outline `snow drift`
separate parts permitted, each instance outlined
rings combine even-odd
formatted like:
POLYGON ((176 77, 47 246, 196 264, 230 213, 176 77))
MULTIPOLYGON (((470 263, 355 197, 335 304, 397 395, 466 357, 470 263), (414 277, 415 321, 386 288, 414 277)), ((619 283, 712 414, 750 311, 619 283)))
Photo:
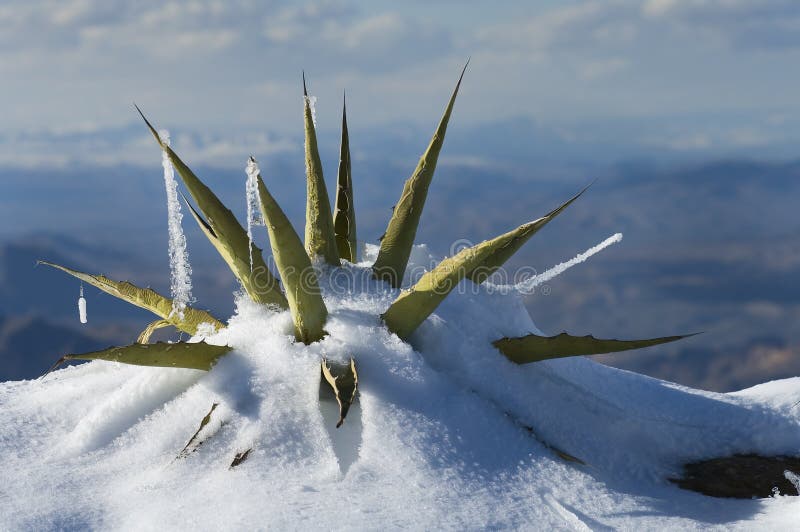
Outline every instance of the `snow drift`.
MULTIPOLYGON (((800 504, 795 496, 749 501, 714 499, 681 490, 667 482, 686 461, 738 452, 795 454, 800 443, 800 378, 774 382, 729 395, 704 392, 610 368, 581 357, 516 366, 490 345, 497 337, 538 332, 518 296, 474 287, 456 289, 406 344, 390 334, 377 318, 399 294, 371 276, 369 266, 377 250, 369 247, 365 263, 321 270, 320 281, 330 313, 325 340, 306 346, 293 341, 290 312, 272 313, 242 297, 228 327, 205 341, 235 347, 211 372, 127 366, 99 361, 59 370, 43 380, 0 383, 0 455, 4 467, 0 492, 0 525, 4 529, 236 529, 535 528, 540 529, 787 528, 795 524, 800 504), (342 428, 334 429, 336 408, 320 407, 319 359, 345 360, 355 354, 359 364, 360 396, 342 428), (205 442, 184 459, 175 459, 213 403, 219 404, 200 436, 205 442), (563 461, 537 437, 581 459, 585 465, 563 461), (248 460, 229 470, 233 456, 252 447, 248 460)), ((419 264, 431 263, 422 245, 411 256, 419 264)))

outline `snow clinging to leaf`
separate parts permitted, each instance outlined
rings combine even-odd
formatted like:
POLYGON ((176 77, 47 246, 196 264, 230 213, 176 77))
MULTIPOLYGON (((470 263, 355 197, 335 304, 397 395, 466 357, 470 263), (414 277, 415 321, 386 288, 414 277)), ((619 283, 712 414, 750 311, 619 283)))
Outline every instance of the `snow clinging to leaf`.
POLYGON ((260 209, 258 192, 257 187, 257 178, 260 173, 260 169, 256 160, 251 156, 249 159, 245 170, 247 175, 246 186, 247 218, 247 233, 249 242, 250 262, 251 271, 253 267, 253 258, 252 253, 253 243, 252 228, 255 226, 261 226, 265 225, 260 209))
POLYGON ((316 106, 317 97, 313 96, 304 96, 304 98, 308 103, 310 110, 314 127, 316 130, 317 124, 316 113, 315 104, 316 106))
MULTIPOLYGON (((192 289, 191 275, 192 271, 189 263, 186 240, 181 224, 182 218, 181 208, 178 198, 178 189, 172 164, 166 151, 163 151, 162 162, 167 199, 170 268, 171 274, 171 293, 173 300, 172 314, 176 314, 182 319, 184 310, 188 303, 192 301, 191 293, 192 289)), ((160 130, 159 135, 163 143, 169 147, 170 137, 168 130, 160 130)))

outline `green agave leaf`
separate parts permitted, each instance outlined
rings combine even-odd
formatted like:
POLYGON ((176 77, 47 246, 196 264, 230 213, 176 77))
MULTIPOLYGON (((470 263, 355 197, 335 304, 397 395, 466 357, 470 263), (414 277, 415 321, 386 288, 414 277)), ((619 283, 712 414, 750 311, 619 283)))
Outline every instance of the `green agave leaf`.
POLYGON ((321 295, 316 275, 302 242, 286 216, 263 182, 260 173, 257 180, 261 211, 267 226, 273 255, 286 291, 286 295, 293 320, 297 340, 308 344, 322 339, 326 334, 323 328, 327 318, 327 310, 321 295))
POLYGON ((336 398, 339 407, 340 417, 336 427, 339 428, 343 423, 351 406, 357 395, 358 381, 358 376, 354 360, 351 358, 348 364, 338 363, 330 363, 324 359, 321 364, 322 375, 325 380, 330 386, 336 398))
POLYGON ((399 200, 394 210, 385 233, 381 240, 380 250, 373 268, 375 277, 389 283, 392 287, 397 288, 401 285, 414 242, 420 219, 445 136, 449 120, 464 73, 468 64, 464 67, 438 126, 426 150, 421 157, 415 170, 405 183, 399 200))
POLYGON ((589 188, 590 184, 564 203, 544 216, 521 226, 502 236, 506 239, 506 243, 500 246, 483 261, 480 265, 466 273, 466 277, 477 284, 481 283, 500 268, 509 259, 535 234, 576 200, 589 188))
POLYGON ((183 319, 172 313, 173 301, 148 288, 140 288, 128 282, 118 282, 101 275, 88 274, 46 261, 38 261, 39 264, 43 264, 63 271, 113 296, 151 312, 178 329, 192 335, 196 334, 200 325, 204 323, 208 323, 218 330, 225 328, 224 324, 212 316, 207 312, 186 306, 183 319))
POLYGON ((403 292, 390 306, 382 317, 388 328, 402 339, 407 340, 420 324, 428 317, 467 274, 481 271, 492 257, 502 256, 508 248, 530 224, 525 224, 517 229, 463 250, 452 257, 445 259, 430 271, 424 274, 412 288, 403 292))
POLYGON ((340 257, 353 263, 357 262, 357 252, 356 223, 353 199, 351 164, 349 145, 349 137, 346 116, 346 101, 343 105, 342 124, 342 133, 340 149, 340 159, 337 178, 337 192, 334 211, 334 230, 338 252, 340 257))
POLYGON ((232 347, 213 345, 203 341, 195 343, 181 342, 172 343, 160 342, 145 345, 135 344, 128 346, 111 348, 106 350, 93 353, 67 355, 65 360, 103 360, 135 365, 158 367, 169 367, 204 370, 209 371, 219 358, 231 351, 232 347))
POLYGON ((693 336, 698 333, 641 340, 633 340, 597 339, 590 335, 584 336, 572 336, 566 333, 550 337, 544 337, 532 334, 523 337, 511 338, 504 338, 494 341, 493 345, 499 349, 509 360, 518 364, 525 364, 555 358, 618 352, 648 347, 672 342, 693 336))
POLYGON ((277 306, 284 309, 289 305, 280 290, 279 283, 268 269, 259 248, 250 242, 244 229, 232 213, 219 199, 184 163, 171 148, 162 142, 157 132, 138 107, 136 108, 158 143, 168 155, 174 167, 207 220, 202 222, 197 212, 190 207, 193 215, 211 242, 223 258, 253 301, 264 304, 277 306), (250 260, 252 250, 252 271, 250 260))
POLYGON ((211 419, 211 415, 218 406, 218 403, 213 403, 210 410, 202 420, 199 427, 186 445, 181 451, 176 458, 176 460, 184 458, 196 450, 204 441, 197 441, 202 430, 207 426, 211 419))
POLYGON ((119 347, 110 347, 104 350, 81 354, 68 354, 61 358, 48 372, 52 371, 63 362, 73 360, 100 360, 118 362, 126 364, 146 366, 194 369, 208 371, 220 357, 232 350, 232 347, 211 345, 204 342, 192 343, 183 342, 171 343, 160 342, 153 344, 135 344, 119 347))
POLYGON ((304 107, 305 153, 307 184, 307 196, 305 238, 305 248, 309 257, 313 260, 320 257, 330 265, 340 265, 328 193, 324 180, 322 166, 319 154, 315 128, 305 82, 305 78, 303 73, 304 107))
POLYGON ((145 344, 149 343, 150 338, 155 330, 173 325, 169 321, 161 319, 160 320, 156 320, 147 325, 147 326, 140 334, 136 342, 140 344, 145 344))

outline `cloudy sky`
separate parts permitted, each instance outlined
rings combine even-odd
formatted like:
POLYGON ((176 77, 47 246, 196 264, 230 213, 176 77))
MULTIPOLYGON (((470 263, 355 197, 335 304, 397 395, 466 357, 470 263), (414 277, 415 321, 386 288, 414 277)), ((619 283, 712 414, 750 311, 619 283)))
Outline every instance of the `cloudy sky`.
POLYGON ((680 153, 789 157, 800 136, 800 6, 795 0, 710 0, 586 1, 408 2, 323 0, 311 3, 244 0, 219 1, 5 0, 0 7, 0 96, 4 106, 0 126, 0 165, 46 166, 82 162, 134 161, 152 145, 131 106, 136 101, 160 127, 169 127, 181 149, 204 161, 229 161, 253 152, 263 156, 293 149, 301 132, 300 70, 305 69, 310 91, 318 97, 319 128, 336 131, 343 90, 347 89, 349 120, 354 130, 375 131, 401 124, 431 130, 466 59, 472 57, 456 113, 461 128, 523 117, 568 141, 580 142, 604 135, 626 144, 680 153))

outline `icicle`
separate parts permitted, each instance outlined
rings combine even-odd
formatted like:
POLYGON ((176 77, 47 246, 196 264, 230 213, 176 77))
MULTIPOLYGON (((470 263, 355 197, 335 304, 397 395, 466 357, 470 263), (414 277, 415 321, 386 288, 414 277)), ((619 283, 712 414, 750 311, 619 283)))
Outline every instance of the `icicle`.
POLYGON ((309 105, 310 110, 313 124, 316 131, 317 126, 316 113, 315 105, 318 97, 312 96, 304 96, 309 105))
MULTIPOLYGON (((168 217, 169 251, 171 278, 171 293, 173 300, 172 314, 176 314, 183 320, 183 311, 191 300, 192 285, 191 280, 191 267, 189 263, 185 236, 181 224, 182 216, 180 204, 178 200, 178 192, 177 183, 175 179, 173 166, 166 151, 163 151, 162 162, 167 199, 168 217)), ((169 147, 170 139, 169 131, 161 130, 159 135, 163 143, 169 147)))
POLYGON ((84 297, 84 293, 83 284, 81 284, 80 289, 80 293, 78 301, 79 319, 81 324, 85 324, 88 322, 87 317, 87 311, 86 300, 84 297))
POLYGON ((265 225, 260 209, 257 185, 257 176, 261 173, 258 164, 254 157, 250 156, 245 170, 247 175, 246 188, 247 216, 247 233, 249 241, 250 265, 251 272, 253 267, 253 258, 252 254, 253 244, 252 228, 255 226, 261 226, 265 225))
POLYGON ((536 287, 554 278, 570 268, 587 260, 592 256, 606 248, 622 240, 623 236, 621 233, 616 233, 599 244, 578 255, 569 261, 563 262, 536 276, 514 285, 506 285, 494 287, 502 291, 515 290, 524 294, 528 294, 532 293, 536 287))

